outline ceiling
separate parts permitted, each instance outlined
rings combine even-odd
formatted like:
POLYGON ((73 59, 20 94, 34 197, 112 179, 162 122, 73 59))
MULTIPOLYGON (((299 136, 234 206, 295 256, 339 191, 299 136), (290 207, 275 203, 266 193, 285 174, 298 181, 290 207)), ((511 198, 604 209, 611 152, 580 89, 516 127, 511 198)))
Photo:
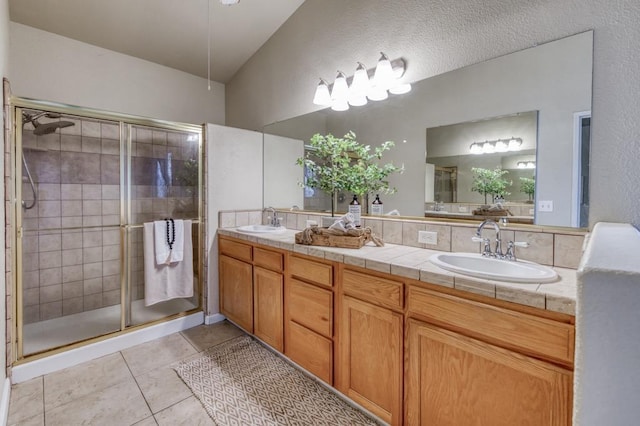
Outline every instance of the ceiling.
POLYGON ((304 0, 241 0, 238 5, 224 6, 217 0, 9 0, 11 22, 12 21, 104 48, 143 59, 206 78, 208 49, 207 32, 208 25, 207 12, 209 1, 211 22, 211 79, 223 83, 228 82, 238 70, 300 6, 304 0))

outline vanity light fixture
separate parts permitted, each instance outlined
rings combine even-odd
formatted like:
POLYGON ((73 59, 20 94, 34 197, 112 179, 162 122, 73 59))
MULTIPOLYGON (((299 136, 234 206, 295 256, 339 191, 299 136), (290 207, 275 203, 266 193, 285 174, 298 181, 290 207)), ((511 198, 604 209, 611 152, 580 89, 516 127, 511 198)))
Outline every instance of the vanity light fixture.
POLYGON ((536 164, 535 161, 518 161, 516 165, 518 169, 534 169, 536 168, 536 164))
POLYGON ((390 61, 387 55, 381 52, 381 56, 375 69, 368 70, 363 63, 359 62, 353 76, 348 78, 339 70, 332 86, 323 79, 318 83, 313 100, 314 104, 322 106, 331 106, 332 110, 341 111, 347 110, 350 106, 362 106, 367 104, 367 100, 378 101, 387 99, 390 93, 396 95, 407 93, 411 90, 411 85, 407 83, 402 83, 401 79, 405 72, 406 64, 402 58, 390 61))
POLYGON ((226 6, 229 6, 237 4, 241 1, 239 0, 220 0, 220 3, 226 6))
POLYGON ((513 137, 509 139, 502 139, 480 142, 474 142, 471 144, 469 149, 471 154, 483 154, 500 153, 510 151, 520 151, 522 143, 522 138, 515 138, 513 137))

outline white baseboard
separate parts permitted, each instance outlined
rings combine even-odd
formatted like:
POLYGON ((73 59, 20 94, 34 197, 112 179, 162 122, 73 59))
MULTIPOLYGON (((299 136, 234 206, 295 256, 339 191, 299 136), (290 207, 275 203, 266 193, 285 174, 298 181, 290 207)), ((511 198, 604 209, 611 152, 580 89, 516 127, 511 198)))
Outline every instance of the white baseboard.
POLYGON ((204 322, 204 324, 209 325, 220 322, 226 319, 226 317, 220 313, 216 313, 216 314, 206 316, 204 322))
POLYGON ((9 378, 6 378, 3 386, 2 393, 2 397, 0 401, 0 425, 7 425, 8 422, 9 406, 11 390, 11 382, 9 378))
POLYGON ((66 368, 110 354, 162 337, 203 324, 204 320, 204 312, 200 312, 120 335, 112 338, 32 361, 12 368, 11 383, 19 383, 46 374, 66 368))

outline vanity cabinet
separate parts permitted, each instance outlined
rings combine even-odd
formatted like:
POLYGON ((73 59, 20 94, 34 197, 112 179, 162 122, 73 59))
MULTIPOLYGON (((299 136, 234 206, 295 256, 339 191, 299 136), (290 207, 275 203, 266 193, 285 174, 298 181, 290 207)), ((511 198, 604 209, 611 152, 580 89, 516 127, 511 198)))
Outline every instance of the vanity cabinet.
POLYGON ((284 262, 283 254, 261 248, 254 248, 253 293, 254 335, 280 352, 284 350, 283 314, 284 296, 284 278, 283 274, 284 262))
POLYGON ((227 238, 219 238, 219 282, 220 312, 230 320, 249 333, 254 335, 277 350, 282 352, 284 348, 283 315, 284 299, 284 272, 285 258, 284 253, 247 244, 227 238))
POLYGON ((220 309, 221 313, 249 333, 253 333, 253 280, 252 267, 251 263, 244 262, 229 256, 222 254, 219 257, 219 268, 220 284, 219 288, 220 296, 220 309))
POLYGON ((320 261, 297 255, 291 255, 289 259, 289 272, 285 286, 285 354, 292 360, 327 383, 333 385, 333 358, 333 267, 331 263, 320 261))
POLYGON ((497 426, 530 425, 566 426, 571 424, 571 398, 572 372, 549 363, 542 361, 423 322, 411 319, 408 322, 408 363, 406 389, 407 425, 452 425, 472 424, 497 426))
POLYGON ((387 422, 393 425, 402 425, 403 327, 403 283, 367 273, 343 268, 341 276, 339 331, 338 339, 339 343, 338 354, 339 359, 337 388, 346 395, 387 422))
POLYGON ((571 424, 575 322, 574 316, 549 311, 349 265, 220 236, 219 240, 220 298, 221 312, 236 324, 287 356, 291 360, 391 425, 462 425, 466 424, 567 426, 571 424))
POLYGON ((451 425, 468 424, 472 418, 474 424, 507 425, 520 424, 566 426, 571 424, 574 327, 571 323, 535 315, 531 312, 516 311, 507 308, 415 286, 409 286, 407 293, 407 364, 405 388, 406 425, 451 425))

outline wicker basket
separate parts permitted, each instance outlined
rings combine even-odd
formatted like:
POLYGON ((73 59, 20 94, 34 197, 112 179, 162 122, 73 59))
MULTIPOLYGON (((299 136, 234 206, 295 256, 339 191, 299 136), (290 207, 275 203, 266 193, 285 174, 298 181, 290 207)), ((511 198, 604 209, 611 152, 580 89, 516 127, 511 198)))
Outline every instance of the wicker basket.
MULTIPOLYGON (((312 234, 311 237, 312 241, 310 245, 317 246, 334 247, 359 249, 366 244, 367 240, 365 235, 356 236, 323 234, 312 234)), ((295 242, 298 244, 304 244, 303 239, 303 232, 295 233, 295 242)))

